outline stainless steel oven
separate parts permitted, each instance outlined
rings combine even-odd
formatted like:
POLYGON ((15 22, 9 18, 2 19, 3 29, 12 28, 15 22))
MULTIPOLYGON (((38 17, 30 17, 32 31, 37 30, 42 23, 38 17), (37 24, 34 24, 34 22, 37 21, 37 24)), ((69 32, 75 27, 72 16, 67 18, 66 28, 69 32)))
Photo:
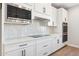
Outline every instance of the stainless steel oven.
POLYGON ((68 23, 63 23, 62 25, 63 33, 62 38, 63 36, 63 41, 61 42, 66 42, 68 39, 68 23))

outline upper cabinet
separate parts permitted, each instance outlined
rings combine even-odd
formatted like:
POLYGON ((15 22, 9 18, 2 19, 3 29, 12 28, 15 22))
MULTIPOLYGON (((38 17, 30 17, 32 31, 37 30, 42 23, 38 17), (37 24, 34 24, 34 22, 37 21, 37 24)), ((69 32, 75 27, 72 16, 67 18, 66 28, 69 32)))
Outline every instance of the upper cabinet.
POLYGON ((67 22, 68 20, 68 13, 66 9, 62 8, 61 8, 59 9, 58 10, 58 16, 60 20, 61 18, 61 22, 67 22))
POLYGON ((35 11, 41 13, 43 13, 43 4, 41 3, 35 3, 34 6, 35 11))
POLYGON ((57 16, 57 9, 55 7, 51 6, 51 3, 35 3, 34 6, 34 11, 35 11, 34 15, 36 15, 36 16, 41 18, 48 19, 47 26, 57 26, 56 22, 57 16))
POLYGON ((46 8, 46 14, 50 16, 52 15, 52 7, 51 3, 46 3, 48 4, 44 4, 46 8))
POLYGON ((57 9, 55 7, 51 7, 49 10, 50 14, 50 21, 48 22, 48 26, 57 26, 57 9))
POLYGON ((50 15, 50 12, 49 14, 51 4, 49 3, 35 3, 34 6, 35 11, 43 14, 50 15))
POLYGON ((42 18, 48 20, 50 20, 50 13, 49 12, 51 4, 47 3, 35 3, 33 6, 33 13, 34 19, 36 17, 40 17, 42 20, 42 18))

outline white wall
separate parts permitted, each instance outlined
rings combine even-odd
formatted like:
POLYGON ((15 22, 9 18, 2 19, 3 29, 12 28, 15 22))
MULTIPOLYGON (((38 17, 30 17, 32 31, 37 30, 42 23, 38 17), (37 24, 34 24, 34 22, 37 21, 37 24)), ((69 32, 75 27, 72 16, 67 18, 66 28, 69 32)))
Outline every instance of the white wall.
POLYGON ((68 23, 69 21, 68 25, 69 23, 68 27, 69 31, 68 29, 68 43, 71 44, 72 44, 79 47, 79 6, 75 6, 77 7, 74 7, 70 9, 69 10, 69 18, 68 23))

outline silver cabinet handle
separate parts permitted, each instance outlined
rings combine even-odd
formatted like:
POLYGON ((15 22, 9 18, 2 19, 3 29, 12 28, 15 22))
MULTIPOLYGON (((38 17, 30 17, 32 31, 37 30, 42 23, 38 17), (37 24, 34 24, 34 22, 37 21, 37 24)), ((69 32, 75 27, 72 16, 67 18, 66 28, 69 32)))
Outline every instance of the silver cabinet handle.
POLYGON ((47 47, 49 45, 45 45, 42 47, 47 47))
POLYGON ((58 45, 59 44, 59 40, 57 40, 58 45))
POLYGON ((27 46, 27 44, 23 44, 18 46, 22 47, 23 46, 27 46))
POLYGON ((46 8, 44 6, 43 8, 43 13, 47 12, 46 11, 46 8))
POLYGON ((24 50, 24 56, 26 56, 26 50, 24 50))
POLYGON ((46 55, 48 53, 46 52, 42 55, 46 55))
POLYGON ((26 51, 24 50, 22 50, 22 56, 26 56, 26 51))
POLYGON ((24 50, 22 50, 22 56, 24 56, 24 50))

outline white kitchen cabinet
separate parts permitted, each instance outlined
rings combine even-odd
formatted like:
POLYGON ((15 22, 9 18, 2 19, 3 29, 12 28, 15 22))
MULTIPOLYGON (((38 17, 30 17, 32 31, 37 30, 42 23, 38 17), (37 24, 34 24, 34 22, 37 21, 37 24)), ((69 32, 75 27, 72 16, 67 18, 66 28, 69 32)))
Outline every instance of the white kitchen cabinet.
POLYGON ((48 10, 50 10, 49 13, 50 11, 50 15, 51 17, 49 23, 48 21, 48 26, 57 26, 57 9, 55 7, 52 7, 48 10))
POLYGON ((37 42, 37 56, 45 56, 50 54, 50 47, 51 49, 50 44, 50 39, 46 40, 48 39, 43 40, 45 41, 37 42))
POLYGON ((34 10, 37 12, 50 16, 50 14, 52 9, 51 6, 52 8, 51 3, 35 3, 34 6, 34 10))
POLYGON ((60 44, 62 44, 62 39, 58 36, 54 39, 56 39, 56 48, 55 46, 56 50, 57 50, 61 48, 62 47, 64 47, 60 44))
POLYGON ((61 49, 60 44, 62 43, 60 38, 58 37, 54 38, 56 39, 56 49, 57 51, 60 47, 61 49))
POLYGON ((65 45, 62 43, 62 39, 60 35, 57 35, 51 38, 51 51, 52 53, 63 47, 65 45))
POLYGON ((15 50, 8 52, 5 53, 5 56, 22 56, 23 54, 23 49, 19 49, 15 50))
POLYGON ((12 44, 4 45, 4 56, 45 56, 49 55, 54 52, 58 50, 59 49, 64 46, 62 42, 61 36, 57 35, 56 36, 52 35, 54 36, 48 36, 39 38, 38 37, 36 41, 23 42, 15 44, 12 44))
POLYGON ((61 19, 61 22, 68 22, 68 13, 66 9, 62 8, 61 8, 59 9, 58 10, 59 15, 58 13, 59 19, 61 19))
POLYGON ((34 4, 34 9, 36 12, 41 13, 41 14, 38 15, 37 13, 38 17, 40 17, 40 18, 42 17, 42 18, 45 18, 46 19, 46 18, 49 19, 48 26, 57 26, 56 20, 57 21, 57 9, 54 7, 53 6, 52 7, 50 3, 36 3, 36 4, 34 4), (45 17, 45 15, 48 15, 45 17), (48 16, 49 18, 47 18, 48 16), (41 15, 42 14, 42 16, 41 15), (42 16, 43 16, 43 17, 42 16))
POLYGON ((25 52, 25 56, 35 56, 36 54, 36 50, 34 45, 31 45, 31 46, 24 48, 25 52))
POLYGON ((35 3, 34 5, 34 9, 36 12, 43 13, 43 3, 35 3))
POLYGON ((57 37, 52 37, 51 40, 51 51, 52 53, 56 51, 57 49, 58 51, 59 40, 58 41, 57 37))
POLYGON ((55 37, 52 37, 51 40, 51 52, 52 54, 55 50, 56 52, 56 49, 57 41, 55 37))
POLYGON ((15 44, 11 44, 7 45, 4 46, 4 56, 35 56, 36 52, 35 46, 35 42, 33 41, 34 42, 30 41, 32 42, 23 42, 15 44))
POLYGON ((57 49, 59 49, 65 45, 62 41, 62 35, 59 34, 57 38, 58 43, 57 41, 58 45, 57 43, 57 49))
POLYGON ((49 16, 50 16, 51 12, 52 12, 52 8, 51 3, 44 3, 43 6, 43 12, 45 7, 45 12, 44 13, 49 16))
POLYGON ((15 50, 5 53, 5 56, 35 56, 35 52, 36 53, 33 45, 25 48, 15 50))

